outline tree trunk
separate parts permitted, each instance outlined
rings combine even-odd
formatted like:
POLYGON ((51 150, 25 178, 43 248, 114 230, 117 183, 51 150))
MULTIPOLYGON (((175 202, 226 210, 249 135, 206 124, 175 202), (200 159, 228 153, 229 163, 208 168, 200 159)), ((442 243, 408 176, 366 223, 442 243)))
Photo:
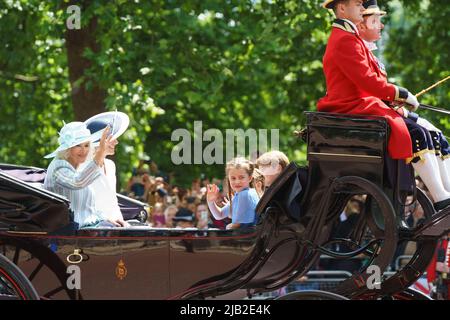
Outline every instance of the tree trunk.
MULTIPOLYGON (((90 48, 94 52, 99 52, 100 48, 96 41, 95 37, 97 26, 97 17, 92 17, 87 25, 82 25, 81 29, 77 29, 69 30, 67 27, 65 36, 66 42, 69 73, 69 79, 72 90, 72 100, 75 118, 78 121, 83 121, 96 114, 106 111, 104 101, 107 95, 106 90, 100 87, 96 80, 85 76, 86 70, 91 66, 91 62, 82 56, 86 48, 90 48), (90 89, 86 87, 89 82, 90 89)), ((74 4, 80 6, 81 10, 81 20, 83 23, 83 10, 89 5, 90 1, 71 1, 67 6, 74 4)), ((64 10, 66 11, 67 7, 64 10)))

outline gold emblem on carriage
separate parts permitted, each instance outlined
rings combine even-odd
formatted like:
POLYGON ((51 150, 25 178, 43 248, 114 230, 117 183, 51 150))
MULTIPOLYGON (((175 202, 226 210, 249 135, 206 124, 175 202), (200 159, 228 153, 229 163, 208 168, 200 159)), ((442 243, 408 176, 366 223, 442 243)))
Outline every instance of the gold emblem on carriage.
POLYGON ((125 264, 122 259, 120 259, 115 270, 116 276, 118 278, 121 280, 123 280, 127 275, 127 267, 126 269, 125 264))

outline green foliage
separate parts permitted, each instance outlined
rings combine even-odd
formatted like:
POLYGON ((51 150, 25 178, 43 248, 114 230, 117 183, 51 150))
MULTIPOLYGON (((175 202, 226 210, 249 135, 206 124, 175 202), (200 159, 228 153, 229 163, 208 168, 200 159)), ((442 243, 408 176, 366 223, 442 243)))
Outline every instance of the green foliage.
MULTIPOLYGON (((92 18, 97 18, 97 29, 94 36, 101 49, 95 54, 86 49, 85 56, 92 62, 85 79, 94 79, 108 94, 105 104, 107 110, 119 109, 131 117, 131 126, 121 138, 116 158, 123 186, 132 169, 145 154, 151 157, 165 173, 172 172, 177 183, 186 184, 201 173, 221 178, 224 168, 220 165, 173 165, 169 156, 175 143, 170 140, 173 129, 184 128, 193 131, 194 121, 202 120, 204 130, 215 127, 225 134, 225 129, 280 128, 280 148, 292 159, 305 162, 305 147, 291 133, 304 124, 303 110, 314 110, 317 101, 326 91, 322 68, 322 59, 333 15, 319 7, 320 1, 278 0, 228 0, 224 1, 175 0, 95 1, 81 1, 82 27, 92 18)), ((0 48, 0 134, 3 138, 0 144, 0 161, 45 167, 49 164, 42 157, 57 147, 57 133, 63 121, 73 121, 73 113, 68 75, 67 54, 64 42, 65 21, 68 17, 64 1, 8 0, 0 5, 0 32, 3 44, 0 48)), ((433 5, 416 0, 396 0, 383 3, 389 10, 389 40, 384 52, 390 74, 397 82, 413 91, 418 91, 449 74, 449 32, 446 26, 449 8, 445 1, 432 1, 433 5)), ((449 93, 447 84, 424 97, 424 102, 441 106, 448 104, 449 93)), ((450 125, 442 119, 441 124, 450 125)))
POLYGON ((38 1, 8 1, 0 3, 0 26, 2 42, 0 49, 0 134, 2 138, 0 144, 0 162, 46 166, 42 158, 49 150, 49 146, 54 146, 57 138, 56 131, 62 124, 61 119, 69 119, 72 115, 68 82, 67 63, 63 42, 61 35, 64 30, 62 24, 58 22, 63 13, 59 11, 51 11, 55 8, 38 1))
MULTIPOLYGON (((426 1, 420 0, 397 0, 389 2, 388 16, 389 22, 389 39, 385 55, 388 62, 388 74, 394 75, 399 84, 407 88, 413 93, 417 93, 444 78, 450 75, 450 31, 448 27, 448 17, 450 17, 450 8, 447 1, 441 0, 426 1)), ((450 92, 450 80, 419 98, 421 102, 444 108, 449 108, 450 92)), ((420 114, 446 131, 447 135, 450 131, 450 122, 444 115, 433 112, 420 111, 420 114)))
POLYGON ((291 132, 300 125, 302 111, 315 108, 316 101, 325 90, 322 74, 321 58, 327 38, 328 14, 313 3, 306 1, 300 4, 296 1, 257 2, 241 1, 142 1, 119 6, 120 1, 112 1, 105 5, 97 7, 95 14, 99 16, 100 29, 98 34, 103 52, 93 57, 97 63, 92 72, 100 76, 110 89, 113 83, 129 88, 138 81, 142 89, 160 108, 152 115, 140 106, 129 105, 127 111, 133 115, 135 126, 149 129, 139 131, 145 134, 145 152, 166 172, 174 172, 178 182, 187 182, 202 172, 208 175, 223 175, 223 166, 185 165, 173 166, 170 157, 172 148, 177 143, 171 142, 171 134, 174 129, 183 128, 193 131, 194 120, 202 120, 205 128, 218 128, 224 133, 226 128, 280 128, 281 148, 291 155, 298 144, 291 132))

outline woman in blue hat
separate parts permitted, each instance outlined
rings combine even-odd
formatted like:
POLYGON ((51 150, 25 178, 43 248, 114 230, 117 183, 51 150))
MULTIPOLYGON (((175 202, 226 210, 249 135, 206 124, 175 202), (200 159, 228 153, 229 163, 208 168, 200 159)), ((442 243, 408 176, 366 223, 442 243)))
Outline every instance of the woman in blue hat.
POLYGON ((109 134, 109 127, 93 136, 84 123, 80 122, 72 122, 65 124, 59 133, 59 147, 44 158, 54 158, 47 169, 47 174, 44 183, 44 188, 64 196, 70 200, 70 207, 74 214, 74 221, 78 224, 80 228, 87 227, 94 227, 100 224, 104 226, 122 226, 115 221, 108 220, 103 212, 97 210, 95 204, 95 198, 91 185, 101 174, 108 148, 111 148, 112 138, 109 134), (92 151, 91 147, 92 141, 96 140, 101 133, 100 144, 92 160, 88 161, 86 165, 81 168, 81 165, 88 159, 89 155, 92 151))

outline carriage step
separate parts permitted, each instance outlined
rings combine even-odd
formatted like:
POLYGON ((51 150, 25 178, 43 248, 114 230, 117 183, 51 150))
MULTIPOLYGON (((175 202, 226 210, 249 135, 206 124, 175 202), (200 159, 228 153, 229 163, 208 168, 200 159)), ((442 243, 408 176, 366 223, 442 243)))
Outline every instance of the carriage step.
POLYGON ((432 220, 421 227, 415 232, 415 238, 436 237, 440 237, 450 231, 450 208, 445 208, 447 209, 442 210, 434 215, 433 214, 432 220))

